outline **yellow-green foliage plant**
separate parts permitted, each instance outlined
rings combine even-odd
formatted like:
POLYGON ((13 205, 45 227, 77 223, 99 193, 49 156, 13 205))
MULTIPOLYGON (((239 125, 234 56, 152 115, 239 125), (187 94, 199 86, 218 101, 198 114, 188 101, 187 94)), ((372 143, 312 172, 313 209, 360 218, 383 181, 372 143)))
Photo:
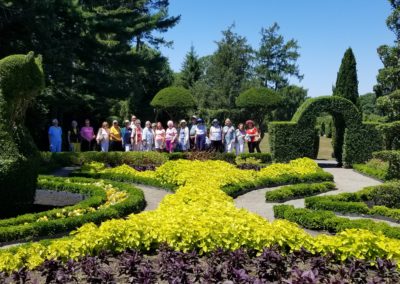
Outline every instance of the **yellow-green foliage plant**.
POLYGON ((271 223, 261 217, 246 210, 236 208, 232 198, 226 195, 220 188, 224 186, 270 174, 276 174, 277 167, 282 167, 282 171, 293 171, 300 175, 320 170, 312 160, 300 159, 289 164, 274 165, 270 171, 258 172, 238 169, 227 163, 219 161, 194 162, 181 160, 167 162, 151 174, 165 182, 179 185, 176 193, 165 197, 156 210, 133 215, 126 219, 117 219, 104 222, 99 226, 87 224, 80 228, 68 238, 30 244, 0 252, 0 270, 11 271, 24 267, 33 268, 39 266, 45 259, 60 258, 64 260, 77 258, 89 254, 95 254, 103 250, 121 252, 128 248, 148 251, 156 248, 162 243, 166 243, 174 249, 186 252, 195 249, 202 254, 220 248, 234 250, 241 247, 260 251, 265 247, 277 245, 285 251, 294 251, 303 248, 315 253, 332 254, 340 260, 345 260, 353 257, 374 262, 377 257, 400 260, 399 252, 400 242, 365 230, 347 230, 335 236, 323 235, 313 237, 293 223, 279 219, 271 223))

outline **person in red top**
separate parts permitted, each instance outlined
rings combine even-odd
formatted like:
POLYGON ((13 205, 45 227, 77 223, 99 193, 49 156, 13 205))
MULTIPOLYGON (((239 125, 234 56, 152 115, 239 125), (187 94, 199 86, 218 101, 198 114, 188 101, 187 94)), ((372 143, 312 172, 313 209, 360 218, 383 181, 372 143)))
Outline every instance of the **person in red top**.
POLYGON ((254 122, 252 120, 248 120, 247 122, 246 120, 246 128, 247 126, 246 133, 246 139, 248 143, 249 153, 254 153, 254 151, 257 145, 259 138, 259 134, 258 130, 255 126, 254 122))

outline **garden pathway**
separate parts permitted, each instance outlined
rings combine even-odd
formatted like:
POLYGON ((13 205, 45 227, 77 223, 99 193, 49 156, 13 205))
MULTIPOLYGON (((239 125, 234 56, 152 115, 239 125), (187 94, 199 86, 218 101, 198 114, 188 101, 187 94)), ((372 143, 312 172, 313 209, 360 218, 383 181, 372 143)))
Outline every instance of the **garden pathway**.
MULTIPOLYGON (((238 208, 244 208, 261 216, 269 220, 274 220, 273 207, 274 205, 283 204, 288 204, 293 205, 298 208, 304 208, 304 198, 292 200, 282 203, 265 203, 265 192, 276 189, 277 187, 272 188, 266 188, 252 191, 240 196, 235 199, 235 203, 238 208)), ((324 167, 325 171, 330 173, 333 175, 337 190, 328 192, 321 195, 329 195, 347 192, 355 192, 361 190, 363 187, 381 184, 381 182, 377 180, 358 173, 351 169, 335 168, 337 167, 324 167)))

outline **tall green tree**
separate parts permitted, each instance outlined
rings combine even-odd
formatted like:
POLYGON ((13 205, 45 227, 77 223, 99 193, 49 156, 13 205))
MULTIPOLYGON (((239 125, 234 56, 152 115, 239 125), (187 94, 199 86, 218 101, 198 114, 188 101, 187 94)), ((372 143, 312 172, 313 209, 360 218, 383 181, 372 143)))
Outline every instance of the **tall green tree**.
MULTIPOLYGON (((356 61, 355 57, 351 48, 348 48, 345 53, 343 57, 339 71, 337 77, 336 84, 333 89, 333 95, 342 97, 347 99, 353 102, 357 106, 359 107, 357 70, 356 61)), ((344 134, 346 126, 343 117, 333 117, 335 129, 332 142, 333 145, 334 155, 340 165, 342 162, 342 152, 344 140, 344 134)))
POLYGON ((196 53, 195 54, 194 46, 192 45, 189 52, 186 54, 185 59, 182 65, 180 81, 182 86, 187 89, 191 89, 194 85, 200 78, 202 72, 199 59, 196 53))
POLYGON ((54 115, 69 122, 72 118, 83 119, 83 115, 102 120, 113 112, 113 107, 124 101, 129 102, 148 103, 159 89, 170 83, 163 79, 172 77, 168 62, 159 52, 153 51, 155 47, 171 44, 160 35, 179 22, 179 17, 170 17, 167 12, 169 0, 150 0, 134 1, 118 0, 114 1, 102 0, 45 0, 41 1, 9 0, 0 0, 0 22, 0 57, 16 53, 25 53, 31 50, 43 55, 43 63, 46 74, 46 89, 38 99, 30 121, 35 125, 32 129, 38 129, 37 124, 54 115), (148 79, 149 74, 156 74, 157 82, 148 79))
POLYGON ((250 76, 251 67, 250 63, 252 56, 252 49, 245 37, 239 35, 233 31, 234 26, 232 25, 226 30, 222 32, 223 38, 217 42, 217 49, 211 57, 208 65, 206 68, 205 80, 210 88, 210 92, 205 100, 208 107, 215 108, 234 108, 235 104, 235 98, 239 95, 242 90, 243 85, 250 76))
POLYGON ((260 46, 256 53, 256 63, 255 72, 257 77, 263 86, 276 90, 281 89, 289 85, 289 77, 295 77, 301 81, 304 76, 300 72, 299 67, 297 64, 297 60, 300 56, 299 50, 299 46, 296 40, 292 39, 286 42, 283 36, 279 34, 280 26, 275 22, 270 28, 262 28, 261 33, 261 39, 260 46))
POLYGON ((294 85, 289 86, 285 87, 278 91, 278 93, 282 98, 281 102, 273 114, 273 120, 282 120, 287 121, 291 120, 296 111, 307 98, 308 90, 298 86, 294 85))
POLYGON ((374 87, 374 91, 377 97, 378 98, 382 96, 388 95, 397 90, 400 89, 400 1, 396 0, 388 0, 392 8, 392 13, 387 17, 386 23, 389 29, 394 33, 396 38, 395 42, 393 46, 385 45, 381 45, 377 50, 380 59, 383 64, 383 68, 379 69, 377 77, 377 83, 374 87))
POLYGON ((353 52, 351 48, 348 48, 345 53, 343 57, 337 77, 336 83, 333 89, 333 95, 342 97, 352 101, 355 105, 359 105, 358 83, 357 70, 357 65, 355 57, 353 52))

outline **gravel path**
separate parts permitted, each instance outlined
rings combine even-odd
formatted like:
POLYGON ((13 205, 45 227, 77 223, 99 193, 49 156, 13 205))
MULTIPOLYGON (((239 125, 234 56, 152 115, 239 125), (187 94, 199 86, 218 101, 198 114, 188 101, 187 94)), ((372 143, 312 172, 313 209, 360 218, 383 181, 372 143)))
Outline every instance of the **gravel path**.
MULTIPOLYGON (((250 211, 258 214, 271 221, 274 220, 273 206, 279 204, 288 204, 293 205, 298 208, 304 208, 304 199, 298 199, 292 200, 282 203, 265 203, 265 192, 276 189, 277 187, 273 188, 266 188, 252 191, 240 196, 235 199, 235 203, 238 208, 245 208, 250 211)), ((382 183, 377 180, 358 173, 351 169, 347 169, 332 167, 323 168, 334 176, 334 180, 336 184, 337 190, 321 194, 322 195, 333 195, 345 192, 355 192, 367 186, 372 186, 380 184, 382 183)), ((356 218, 362 218, 361 216, 356 218)))

